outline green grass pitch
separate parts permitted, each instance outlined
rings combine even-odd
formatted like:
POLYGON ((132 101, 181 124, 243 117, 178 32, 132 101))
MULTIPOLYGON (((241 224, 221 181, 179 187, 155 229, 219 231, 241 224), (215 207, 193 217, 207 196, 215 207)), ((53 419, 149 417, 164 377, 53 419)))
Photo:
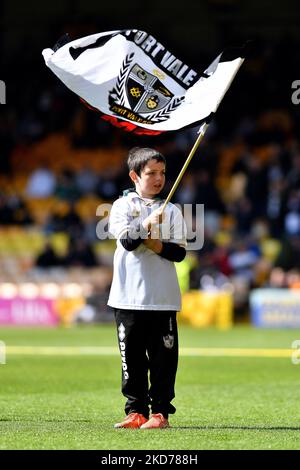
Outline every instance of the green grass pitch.
MULTIPOLYGON (((124 399, 120 392, 120 357, 109 349, 106 354, 84 353, 78 347, 116 347, 116 334, 113 325, 100 325, 93 327, 76 327, 68 329, 34 329, 0 328, 0 340, 5 342, 7 349, 7 363, 0 366, 0 449, 57 449, 142 450, 257 449, 300 449, 300 408, 299 403, 300 365, 292 365, 289 351, 285 357, 245 357, 239 354, 232 356, 219 354, 215 356, 183 352, 180 358, 174 403, 178 412, 170 418, 171 429, 146 431, 138 430, 115 430, 112 425, 123 417, 124 399), (33 348, 39 346, 58 347, 53 354, 42 354, 33 348), (72 347, 69 355, 60 353, 61 346, 72 347), (29 355, 15 346, 33 347, 29 355)), ((211 348, 290 349, 293 341, 300 338, 300 330, 260 330, 246 326, 236 327, 229 331, 219 331, 215 329, 198 330, 179 325, 180 344, 181 348, 211 348)))

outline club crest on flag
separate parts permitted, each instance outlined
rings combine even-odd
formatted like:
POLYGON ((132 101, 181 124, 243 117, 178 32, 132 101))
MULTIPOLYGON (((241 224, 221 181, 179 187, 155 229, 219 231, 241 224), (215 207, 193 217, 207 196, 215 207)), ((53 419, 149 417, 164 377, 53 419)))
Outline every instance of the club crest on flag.
POLYGON ((166 106, 174 96, 161 82, 157 77, 144 70, 140 65, 136 64, 130 70, 126 83, 126 89, 128 101, 131 108, 134 112, 145 113, 150 113, 154 110, 158 111, 166 106))
POLYGON ((176 97, 174 100, 174 95, 161 81, 158 77, 157 70, 155 75, 147 71, 137 63, 133 64, 134 54, 128 54, 123 62, 115 87, 109 92, 109 100, 110 108, 112 112, 138 123, 152 124, 166 120, 172 111, 178 107, 184 99, 184 97, 176 97))

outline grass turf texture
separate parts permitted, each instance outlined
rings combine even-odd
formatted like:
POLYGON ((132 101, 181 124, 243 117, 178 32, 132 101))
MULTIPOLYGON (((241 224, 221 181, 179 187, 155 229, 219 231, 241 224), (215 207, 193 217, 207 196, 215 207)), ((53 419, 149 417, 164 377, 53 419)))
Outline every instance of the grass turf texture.
MULTIPOLYGON (((120 358, 116 355, 81 355, 65 356, 57 354, 52 356, 7 354, 7 364, 0 366, 0 449, 99 449, 103 450, 126 449, 160 450, 199 449, 300 449, 300 411, 299 402, 300 366, 292 365, 290 358, 184 356, 180 358, 174 404, 178 412, 170 418, 172 429, 147 431, 137 430, 115 430, 112 425, 123 417, 124 400, 120 392, 120 358)), ((300 338, 300 330, 258 330, 244 326, 225 332, 213 329, 197 330, 180 325, 180 347, 223 348, 277 348, 290 349, 293 341, 300 338)), ((104 325, 95 327, 80 327, 68 329, 29 329, 1 328, 0 338, 8 347, 17 346, 116 346, 116 335, 113 325, 104 325)))

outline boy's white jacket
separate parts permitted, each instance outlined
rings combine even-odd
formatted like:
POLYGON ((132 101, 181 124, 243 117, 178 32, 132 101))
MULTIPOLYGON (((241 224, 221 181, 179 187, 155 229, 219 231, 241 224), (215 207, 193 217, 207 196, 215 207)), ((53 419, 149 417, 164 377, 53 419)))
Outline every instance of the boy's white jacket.
MULTIPOLYGON (((135 193, 131 193, 114 202, 111 211, 109 221, 109 231, 117 241, 117 246, 114 258, 114 273, 108 303, 111 307, 134 310, 162 310, 177 311, 181 310, 181 296, 175 267, 174 263, 161 257, 146 247, 143 243, 133 251, 128 251, 121 245, 120 238, 128 233, 133 238, 138 237, 147 238, 147 234, 140 226, 140 222, 149 214, 148 210, 152 211, 161 205, 163 201, 153 201, 152 207, 147 207, 144 200, 135 193)), ((176 243, 186 247, 186 226, 179 208, 170 203, 166 206, 164 220, 161 225, 163 241, 176 243)))
POLYGON ((54 50, 47 48, 42 51, 46 64, 65 85, 101 114, 104 119, 131 132, 150 134, 176 130, 192 125, 203 124, 215 112, 243 61, 244 52, 243 47, 227 50, 220 54, 205 71, 195 71, 182 60, 174 55, 150 34, 136 29, 105 32, 92 35, 69 42, 54 50))

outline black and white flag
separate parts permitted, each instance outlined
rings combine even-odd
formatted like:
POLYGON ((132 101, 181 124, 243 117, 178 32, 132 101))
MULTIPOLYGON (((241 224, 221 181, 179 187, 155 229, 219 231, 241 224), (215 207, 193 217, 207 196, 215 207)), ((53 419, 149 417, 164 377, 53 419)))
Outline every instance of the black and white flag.
POLYGON ((202 74, 194 70, 174 55, 152 36, 145 32, 134 29, 95 34, 69 42, 56 50, 44 49, 43 54, 46 64, 65 85, 74 92, 90 107, 100 112, 103 118, 126 130, 141 134, 156 134, 166 131, 173 131, 189 126, 204 123, 217 109, 244 59, 242 49, 238 49, 222 52, 202 74))

